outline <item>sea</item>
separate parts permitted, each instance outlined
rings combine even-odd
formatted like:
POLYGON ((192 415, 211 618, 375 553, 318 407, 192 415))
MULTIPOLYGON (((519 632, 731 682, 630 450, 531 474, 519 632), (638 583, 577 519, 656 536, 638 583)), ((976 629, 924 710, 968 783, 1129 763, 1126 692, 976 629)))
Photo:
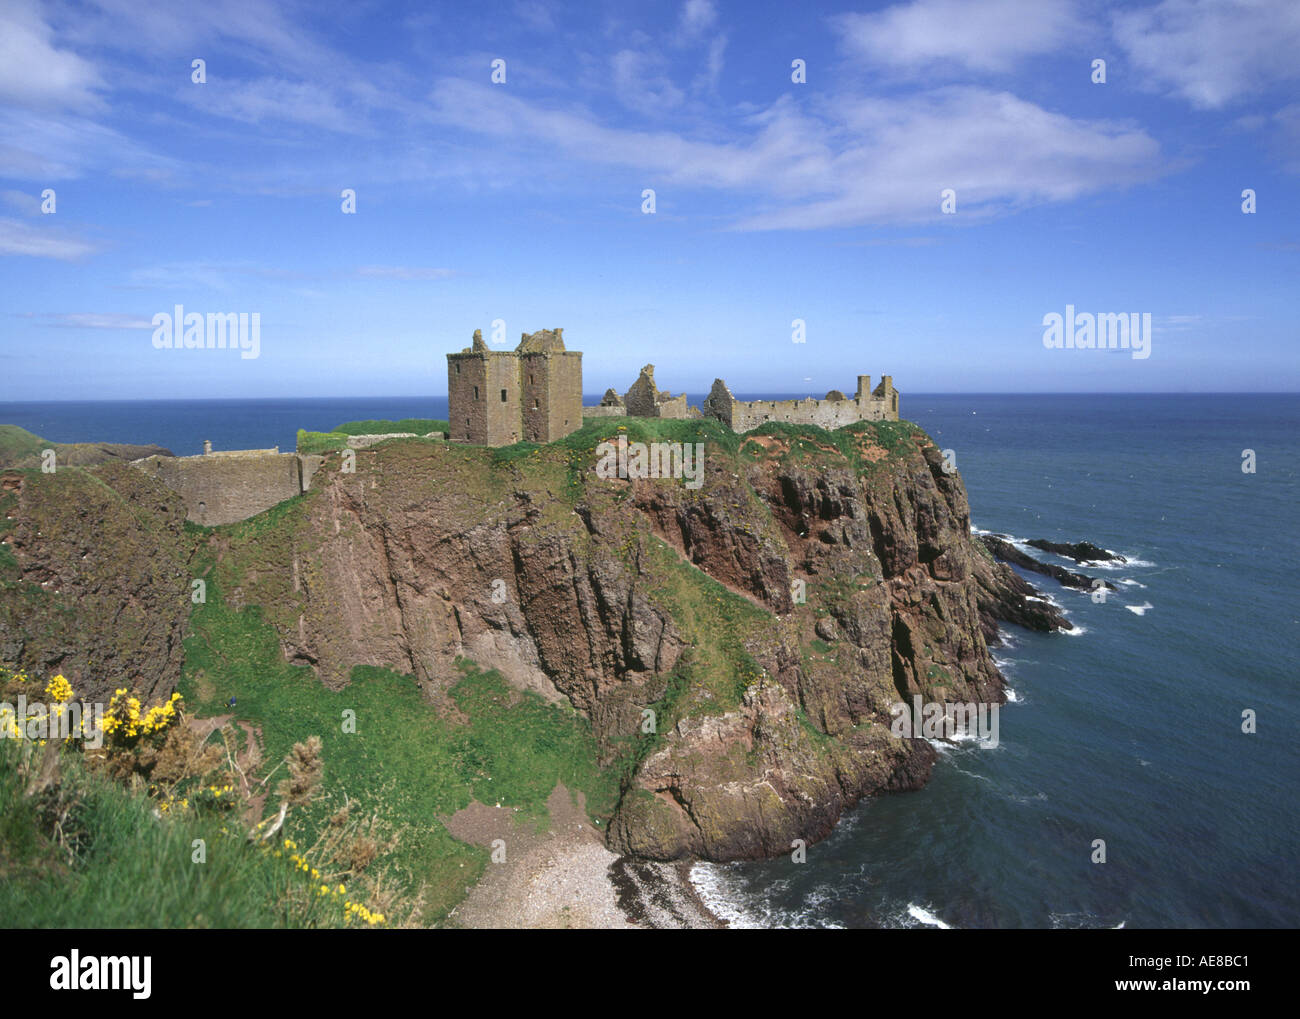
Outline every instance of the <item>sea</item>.
MULTIPOLYGON (((710 910, 736 927, 1137 928, 1293 928, 1300 925, 1297 873, 1300 698, 1297 693, 1300 555, 1300 394, 1045 395, 902 395, 902 416, 921 425, 953 459, 968 491, 974 529, 1008 535, 1032 555, 1110 581, 1118 589, 1101 601, 1036 574, 1025 575, 1076 624, 1073 633, 1038 634, 1008 626, 994 656, 1010 687, 995 740, 934 741, 939 755, 930 782, 922 790, 868 799, 846 813, 832 835, 797 854, 759 863, 694 864, 690 878, 710 910), (1094 542, 1127 562, 1081 566, 1023 545, 1034 538, 1094 542)), ((199 453, 206 438, 218 449, 278 447, 293 450, 297 428, 325 431, 348 419, 446 418, 446 397, 0 404, 0 418, 50 440, 157 443, 180 455, 199 453)))

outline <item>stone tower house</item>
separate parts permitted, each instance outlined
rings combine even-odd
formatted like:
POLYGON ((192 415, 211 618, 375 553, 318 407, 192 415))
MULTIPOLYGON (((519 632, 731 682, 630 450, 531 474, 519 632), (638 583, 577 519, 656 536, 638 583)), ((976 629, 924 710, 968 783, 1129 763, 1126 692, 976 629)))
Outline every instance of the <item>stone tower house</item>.
POLYGON ((474 332, 472 346, 457 354, 448 354, 449 436, 452 442, 498 446, 524 441, 544 443, 559 439, 582 427, 582 383, 581 352, 566 352, 560 328, 524 334, 515 351, 494 351, 488 348, 479 329, 474 332))

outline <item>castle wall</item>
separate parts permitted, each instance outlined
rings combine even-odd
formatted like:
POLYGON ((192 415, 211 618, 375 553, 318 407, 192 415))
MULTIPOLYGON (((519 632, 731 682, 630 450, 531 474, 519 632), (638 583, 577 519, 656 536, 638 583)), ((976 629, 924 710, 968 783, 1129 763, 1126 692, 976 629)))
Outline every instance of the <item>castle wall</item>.
POLYGON ((585 406, 581 408, 582 417, 624 417, 628 414, 626 408, 622 406, 585 406))
POLYGON ((685 419, 690 417, 686 393, 677 397, 657 402, 654 416, 670 419, 685 419))
POLYGON ((524 423, 521 415, 520 368, 518 356, 507 352, 498 352, 486 357, 486 391, 482 394, 486 404, 487 435, 485 444, 496 446, 513 444, 524 439, 524 423))
POLYGON ((478 398, 488 389, 488 380, 486 358, 474 355, 448 355, 449 428, 453 441, 477 444, 488 444, 488 423, 486 402, 478 398))
POLYGON ((582 369, 580 352, 567 351, 550 355, 548 377, 549 382, 548 431, 545 439, 540 441, 554 441, 576 431, 582 425, 582 369))
POLYGON ((152 456, 132 463, 182 496, 189 521, 211 526, 243 520, 302 493, 305 466, 313 474, 324 458, 310 457, 305 465, 296 454, 261 451, 224 451, 218 454, 183 457, 152 456))
POLYGON ((654 365, 648 363, 642 370, 623 398, 627 416, 636 417, 655 417, 675 419, 684 419, 690 416, 685 393, 675 398, 671 397, 669 392, 658 390, 654 378, 654 365))
POLYGON ((731 428, 737 432, 749 431, 768 421, 816 425, 831 430, 865 420, 889 420, 885 402, 881 400, 869 400, 861 402, 850 400, 803 399, 775 401, 735 401, 732 411, 731 428))
POLYGON ((720 420, 737 433, 747 432, 770 421, 798 424, 811 424, 831 430, 865 420, 899 420, 899 397, 890 376, 885 376, 874 392, 868 393, 870 376, 859 376, 855 398, 849 399, 834 391, 823 399, 737 401, 722 380, 716 380, 703 406, 704 414, 720 420))

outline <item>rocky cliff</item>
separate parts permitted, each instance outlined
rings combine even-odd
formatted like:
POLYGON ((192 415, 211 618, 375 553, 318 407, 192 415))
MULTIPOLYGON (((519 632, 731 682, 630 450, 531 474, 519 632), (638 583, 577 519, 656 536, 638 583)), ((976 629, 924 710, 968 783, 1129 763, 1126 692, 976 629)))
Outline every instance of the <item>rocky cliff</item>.
MULTIPOLYGON (((311 492, 243 525, 210 531, 203 555, 216 563, 210 578, 231 606, 257 605, 276 631, 287 660, 311 666, 324 684, 338 689, 356 664, 382 665, 411 674, 435 704, 446 704, 460 655, 499 669, 513 684, 574 708, 590 720, 606 766, 625 774, 624 792, 608 828, 612 848, 646 857, 736 859, 788 852, 791 840, 823 838, 846 808, 866 794, 917 787, 927 779, 934 753, 925 741, 896 739, 889 731, 889 705, 917 693, 929 701, 1003 701, 1003 683, 987 651, 1002 619, 1045 630, 1067 625, 1028 585, 971 540, 965 489, 924 434, 906 422, 868 422, 835 432, 779 424, 739 438, 715 422, 643 422, 608 418, 550 446, 493 450, 404 439, 359 452, 351 474, 334 455, 316 475, 311 492), (696 490, 674 479, 599 480, 594 469, 598 442, 623 430, 634 439, 705 442, 705 482, 696 490)), ((12 512, 11 546, 23 579, 57 575, 63 590, 89 590, 95 565, 67 535, 35 526, 39 475, 29 474, 12 512)), ((167 569, 183 560, 182 512, 156 483, 142 476, 130 495, 116 488, 93 513, 115 511, 117 496, 150 508, 136 523, 166 547, 152 550, 169 605, 177 593, 167 569)), ((108 637, 91 633, 91 656, 108 637)))

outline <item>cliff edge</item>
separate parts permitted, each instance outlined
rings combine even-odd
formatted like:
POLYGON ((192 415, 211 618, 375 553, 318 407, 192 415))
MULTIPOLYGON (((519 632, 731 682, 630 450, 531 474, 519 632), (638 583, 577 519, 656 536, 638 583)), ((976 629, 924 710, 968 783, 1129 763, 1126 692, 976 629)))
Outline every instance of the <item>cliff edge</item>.
MULTIPOLYGON (((865 422, 831 433, 811 426, 769 425, 739 437, 714 421, 593 420, 561 442, 491 449, 403 439, 357 452, 352 473, 334 453, 315 475, 311 491, 251 520, 198 535, 209 577, 232 607, 255 606, 274 628, 286 661, 311 667, 324 685, 341 689, 355 664, 382 666, 410 674, 431 702, 456 712, 446 692, 459 677, 456 659, 469 658, 587 718, 604 766, 623 775, 622 795, 605 829, 611 849, 643 857, 728 860, 788 853, 791 841, 824 838, 844 810, 866 794, 915 788, 927 779, 934 754, 928 743, 890 734, 890 706, 900 700, 1001 703, 1004 684, 987 650, 1003 620, 1044 630, 1070 626, 1032 588, 972 540, 965 489, 924 432, 907 422, 865 422), (698 488, 678 478, 601 478, 595 465, 614 438, 690 446, 703 453, 698 488)), ((0 644, 31 664, 99 662, 111 644, 115 668, 147 674, 158 693, 179 676, 177 602, 183 603, 193 529, 166 488, 142 475, 129 481, 111 467, 15 477, 6 503, 10 594, 32 583, 112 599, 115 587, 100 576, 112 557, 67 554, 99 539, 104 519, 127 531, 158 582, 121 591, 122 610, 158 601, 157 646, 141 646, 137 662, 109 629, 89 627, 75 660, 30 635, 64 603, 45 595, 23 614, 0 614, 0 644), (78 512, 75 492, 100 494, 78 512)))

